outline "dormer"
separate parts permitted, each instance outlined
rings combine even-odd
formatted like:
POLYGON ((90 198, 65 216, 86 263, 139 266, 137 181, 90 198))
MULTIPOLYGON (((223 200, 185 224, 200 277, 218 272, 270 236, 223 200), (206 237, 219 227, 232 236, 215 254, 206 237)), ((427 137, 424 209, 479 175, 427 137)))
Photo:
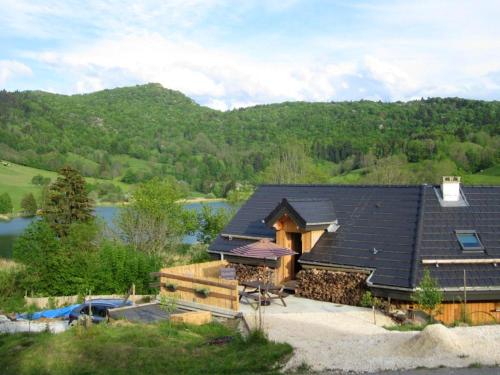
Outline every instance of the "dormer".
POLYGON ((280 245, 301 253, 310 251, 324 232, 335 232, 339 227, 332 201, 328 199, 290 199, 284 198, 271 212, 262 222, 276 230, 276 242, 280 245))

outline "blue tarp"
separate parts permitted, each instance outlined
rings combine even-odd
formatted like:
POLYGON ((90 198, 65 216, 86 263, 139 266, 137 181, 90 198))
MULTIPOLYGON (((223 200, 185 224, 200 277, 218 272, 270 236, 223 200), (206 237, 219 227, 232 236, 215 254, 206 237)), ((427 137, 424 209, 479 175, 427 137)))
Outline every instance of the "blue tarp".
MULTIPOLYGON (((75 304, 66 307, 50 310, 46 310, 34 313, 31 320, 37 320, 41 318, 47 318, 51 319, 56 318, 61 318, 68 319, 70 312, 81 304, 75 304)), ((22 314, 17 314, 17 319, 28 319, 28 313, 24 313, 22 314)))

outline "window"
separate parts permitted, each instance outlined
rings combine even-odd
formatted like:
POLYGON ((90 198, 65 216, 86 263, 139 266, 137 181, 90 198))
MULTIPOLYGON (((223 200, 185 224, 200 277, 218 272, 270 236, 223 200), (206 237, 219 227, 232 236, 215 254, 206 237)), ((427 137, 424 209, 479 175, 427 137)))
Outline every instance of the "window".
POLYGON ((482 244, 476 231, 470 230, 457 230, 456 233, 457 238, 462 248, 462 250, 467 251, 484 250, 484 246, 482 244))

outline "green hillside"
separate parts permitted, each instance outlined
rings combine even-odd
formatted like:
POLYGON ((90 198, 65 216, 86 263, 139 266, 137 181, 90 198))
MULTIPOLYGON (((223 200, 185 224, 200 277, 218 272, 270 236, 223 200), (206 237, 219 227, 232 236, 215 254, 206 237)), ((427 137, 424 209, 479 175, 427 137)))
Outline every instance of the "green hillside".
MULTIPOLYGON (((35 185, 31 182, 33 177, 37 175, 50 178, 53 181, 57 178, 57 173, 40 169, 23 166, 11 163, 3 164, 5 163, 0 163, 0 194, 7 192, 11 197, 14 207, 14 211, 20 211, 20 202, 24 195, 31 192, 39 201, 42 189, 40 186, 35 185)), ((92 178, 86 178, 87 183, 94 185, 99 184, 109 184, 110 181, 92 178)), ((123 192, 128 192, 130 187, 128 185, 121 182, 114 181, 113 184, 120 187, 123 192)))
POLYGON ((78 169, 86 176, 135 183, 157 176, 172 175, 189 185, 190 190, 223 196, 240 183, 281 182, 365 183, 407 183, 436 182, 443 174, 461 174, 467 183, 500 184, 500 103, 454 98, 435 98, 406 102, 385 103, 368 101, 320 103, 299 102, 264 105, 224 112, 202 107, 181 93, 166 89, 156 83, 140 86, 120 88, 83 95, 63 96, 36 91, 20 92, 0 91, 0 158, 32 167, 55 171, 66 163, 78 169))

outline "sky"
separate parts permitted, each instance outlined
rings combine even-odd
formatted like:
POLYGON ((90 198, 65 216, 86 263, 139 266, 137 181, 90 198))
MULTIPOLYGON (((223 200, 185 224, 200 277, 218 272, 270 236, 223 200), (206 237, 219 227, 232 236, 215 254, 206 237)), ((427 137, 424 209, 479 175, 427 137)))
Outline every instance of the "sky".
POLYGON ((426 97, 460 97, 491 100, 500 100, 500 1, 462 0, 375 1, 295 0, 135 0, 72 0, 62 1, 0 0, 0 90, 41 90, 64 94, 82 94, 109 88, 156 82, 167 88, 181 91, 199 103, 220 110, 287 101, 329 101, 360 100, 404 101, 426 97))

